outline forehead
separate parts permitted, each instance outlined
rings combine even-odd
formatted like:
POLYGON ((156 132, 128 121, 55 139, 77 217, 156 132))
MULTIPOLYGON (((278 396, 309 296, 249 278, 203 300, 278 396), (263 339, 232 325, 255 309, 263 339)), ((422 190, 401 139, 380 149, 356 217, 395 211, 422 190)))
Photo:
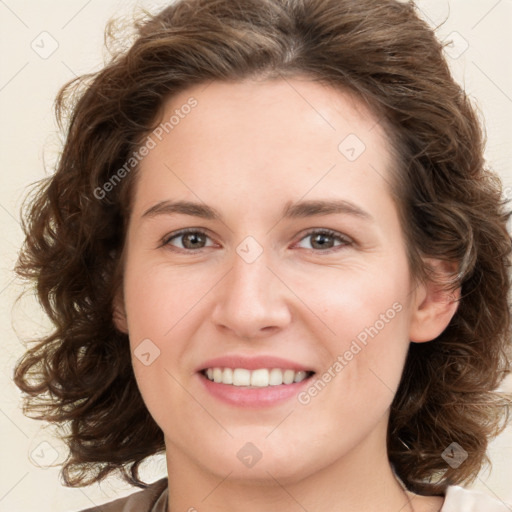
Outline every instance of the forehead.
MULTIPOLYGON (((381 121, 356 94, 346 89, 338 89, 305 77, 265 80, 250 80, 225 82, 217 81, 193 86, 168 99, 162 106, 161 112, 160 139, 173 132, 175 138, 181 131, 184 136, 188 133, 187 127, 196 132, 199 127, 209 132, 209 138, 213 137, 222 130, 232 130, 231 140, 249 134, 253 138, 259 133, 262 137, 267 134, 279 134, 279 139, 275 142, 284 142, 288 133, 291 140, 296 140, 297 136, 306 137, 313 143, 321 136, 326 142, 336 142, 343 135, 347 128, 351 128, 362 137, 374 131, 373 137, 385 137, 386 133, 380 126, 381 121), (233 130, 242 127, 244 131, 237 133, 233 130)), ((265 141, 268 145, 268 136, 265 141)))
POLYGON ((150 203, 170 194, 198 201, 203 195, 222 203, 230 192, 234 203, 237 196, 246 199, 245 206, 268 203, 286 193, 288 199, 298 199, 306 194, 326 196, 339 192, 354 196, 357 188, 365 187, 368 201, 373 194, 388 192, 392 157, 387 134, 376 116, 352 94, 310 80, 288 78, 268 81, 214 82, 191 87, 168 99, 163 106, 159 125, 150 136, 152 148, 140 163, 135 205, 140 214, 150 203))

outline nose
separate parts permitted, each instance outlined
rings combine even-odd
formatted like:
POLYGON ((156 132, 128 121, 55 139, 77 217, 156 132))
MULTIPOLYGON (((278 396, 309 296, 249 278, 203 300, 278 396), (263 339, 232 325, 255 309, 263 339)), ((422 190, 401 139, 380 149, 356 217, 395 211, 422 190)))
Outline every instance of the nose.
POLYGON ((225 335, 228 331, 234 336, 245 339, 261 338, 274 334, 290 323, 291 315, 289 308, 292 292, 280 278, 275 270, 270 268, 264 251, 256 261, 249 263, 235 254, 233 268, 217 286, 216 303, 212 316, 212 320, 218 329, 223 330, 225 335))

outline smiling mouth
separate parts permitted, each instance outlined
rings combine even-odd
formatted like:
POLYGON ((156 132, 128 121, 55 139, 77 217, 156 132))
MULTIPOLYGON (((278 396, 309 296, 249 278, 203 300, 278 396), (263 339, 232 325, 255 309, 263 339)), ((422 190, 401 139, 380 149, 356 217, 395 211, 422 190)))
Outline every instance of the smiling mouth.
POLYGON ((299 370, 274 368, 269 369, 265 368, 250 370, 243 368, 226 368, 214 367, 204 369, 200 371, 203 376, 212 382, 240 387, 251 388, 260 388, 298 383, 310 378, 316 372, 299 370))

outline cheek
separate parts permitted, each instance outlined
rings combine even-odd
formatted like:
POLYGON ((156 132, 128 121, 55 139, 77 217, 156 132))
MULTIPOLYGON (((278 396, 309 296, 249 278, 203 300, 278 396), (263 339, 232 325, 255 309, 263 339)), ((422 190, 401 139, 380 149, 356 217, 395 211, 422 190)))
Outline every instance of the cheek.
POLYGON ((149 265, 132 260, 127 262, 125 274, 124 293, 133 369, 140 389, 151 413, 158 411, 158 391, 164 386, 171 398, 180 394, 179 384, 172 378, 180 379, 175 370, 181 363, 189 345, 188 340, 192 337, 199 320, 197 316, 200 310, 198 306, 215 282, 210 275, 205 276, 178 268, 173 269, 157 265, 149 265))
POLYGON ((140 265, 138 269, 135 263, 132 267, 128 265, 125 280, 125 300, 128 316, 128 326, 130 334, 134 339, 153 336, 157 339, 163 339, 168 336, 172 336, 172 332, 179 324, 186 325, 194 315, 194 309, 205 297, 216 281, 211 272, 192 271, 177 267, 158 265, 151 267, 140 265))
MULTIPOLYGON (((382 413, 391 401, 399 384, 409 344, 408 276, 389 268, 387 273, 366 271, 362 273, 342 276, 330 280, 329 288, 320 286, 310 287, 306 295, 316 306, 322 321, 322 343, 327 352, 324 372, 317 377, 322 381, 317 387, 320 391, 310 390, 313 395, 324 395, 319 401, 324 401, 327 409, 334 396, 343 398, 344 404, 339 413, 345 415, 348 410, 357 416, 367 403, 381 404, 375 411, 382 413), (323 393, 324 385, 331 390, 327 393, 323 393)), ((311 397, 309 391, 303 402, 307 402, 311 397)))
POLYGON ((380 269, 361 268, 361 269, 345 271, 338 269, 311 278, 302 284, 301 294, 314 313, 318 312, 318 319, 322 320, 326 333, 330 332, 333 339, 338 342, 337 348, 342 349, 347 341, 357 339, 363 344, 378 334, 385 338, 392 332, 396 334, 407 330, 407 316, 406 311, 408 296, 408 276, 390 269, 385 272, 380 269))
POLYGON ((155 269, 131 274, 127 271, 125 283, 125 301, 127 310, 129 337, 132 355, 132 364, 137 384, 147 408, 154 420, 165 433, 174 422, 172 411, 185 411, 190 398, 184 390, 183 385, 187 385, 180 368, 185 367, 184 360, 193 332, 197 311, 195 307, 203 294, 198 288, 201 283, 183 277, 183 272, 159 272, 155 269))

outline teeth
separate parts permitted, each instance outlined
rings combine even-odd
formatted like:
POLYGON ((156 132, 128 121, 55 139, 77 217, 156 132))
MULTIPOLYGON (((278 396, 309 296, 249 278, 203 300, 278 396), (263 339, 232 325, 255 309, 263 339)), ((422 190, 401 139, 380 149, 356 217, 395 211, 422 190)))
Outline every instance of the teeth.
POLYGON ((278 368, 249 370, 242 368, 235 368, 237 369, 215 367, 207 369, 203 372, 209 380, 217 383, 230 384, 235 386, 252 387, 263 387, 274 386, 284 384, 286 385, 301 382, 314 372, 298 371, 289 369, 283 370, 278 368))
POLYGON ((293 383, 295 374, 296 373, 292 370, 288 369, 284 371, 283 376, 283 383, 285 384, 289 384, 293 383))
POLYGON ((270 370, 269 375, 269 384, 272 385, 281 385, 283 382, 283 372, 279 369, 274 368, 270 370))
POLYGON ((306 378, 307 376, 307 372, 303 371, 297 371, 296 373, 295 371, 294 381, 295 383, 300 382, 306 378))
POLYGON ((223 372, 222 373, 222 382, 226 384, 233 384, 233 370, 230 368, 225 368, 223 372))
POLYGON ((257 369, 250 372, 250 382, 251 386, 262 387, 269 386, 269 371, 266 369, 257 369))
MULTIPOLYGON (((232 384, 236 386, 249 386, 251 382, 251 373, 250 371, 245 369, 238 368, 233 370, 233 380, 232 384)), ((219 371, 223 371, 221 370, 219 369, 219 371)))
POLYGON ((213 378, 214 382, 218 383, 222 382, 223 374, 222 370, 219 368, 214 368, 213 373, 213 378))

